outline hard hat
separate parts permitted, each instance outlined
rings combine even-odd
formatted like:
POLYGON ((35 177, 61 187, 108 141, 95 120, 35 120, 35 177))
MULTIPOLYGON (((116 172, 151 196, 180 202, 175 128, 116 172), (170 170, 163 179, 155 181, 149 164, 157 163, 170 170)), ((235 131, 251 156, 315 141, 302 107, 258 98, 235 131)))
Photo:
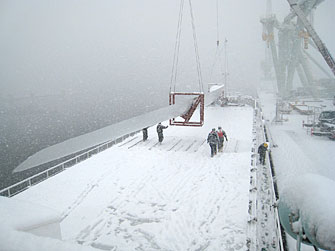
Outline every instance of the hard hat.
POLYGON ((266 143, 262 144, 266 147, 268 147, 268 144, 266 143))

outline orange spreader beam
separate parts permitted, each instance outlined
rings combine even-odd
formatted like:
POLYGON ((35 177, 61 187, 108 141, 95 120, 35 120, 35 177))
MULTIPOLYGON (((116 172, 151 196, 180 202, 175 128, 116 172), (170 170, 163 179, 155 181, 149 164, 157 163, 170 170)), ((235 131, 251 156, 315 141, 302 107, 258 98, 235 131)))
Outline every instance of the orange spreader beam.
POLYGON ((174 118, 170 119, 170 125, 181 126, 194 126, 199 127, 203 126, 204 122, 204 94, 202 93, 175 93, 175 92, 169 94, 169 104, 173 106, 176 102, 176 96, 188 96, 192 95, 195 96, 195 97, 190 108, 187 112, 180 116, 180 117, 184 119, 184 121, 178 121, 174 118), (191 118, 194 112, 197 108, 199 105, 200 107, 200 116, 199 121, 190 121, 191 118))

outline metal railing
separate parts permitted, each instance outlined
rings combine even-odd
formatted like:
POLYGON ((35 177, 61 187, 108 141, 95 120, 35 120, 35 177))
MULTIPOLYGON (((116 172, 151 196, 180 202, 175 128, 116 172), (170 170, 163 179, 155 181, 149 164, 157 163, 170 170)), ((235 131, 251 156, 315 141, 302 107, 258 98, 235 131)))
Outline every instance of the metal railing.
POLYGON ((268 156, 267 161, 270 168, 269 169, 271 183, 271 187, 273 199, 274 204, 273 205, 275 222, 277 233, 277 239, 275 244, 277 248, 277 250, 282 251, 286 251, 287 249, 286 244, 285 233, 282 228, 280 222, 280 220, 278 210, 276 203, 279 198, 278 192, 276 186, 276 184, 274 180, 275 174, 274 176, 273 169, 271 153, 268 153, 268 156))
POLYGON ((256 156, 257 142, 257 113, 254 108, 253 124, 252 135, 253 135, 252 139, 251 154, 250 176, 249 191, 249 197, 248 212, 249 216, 247 230, 247 245, 248 251, 257 251, 257 234, 256 236, 257 229, 257 225, 255 224, 257 221, 257 182, 258 184, 257 175, 257 160, 256 156))
MULTIPOLYGON (((252 215, 255 219, 255 225, 257 225, 256 235, 255 237, 257 242, 250 246, 250 251, 263 249, 277 251, 287 251, 285 232, 282 230, 276 204, 279 197, 271 152, 267 150, 266 165, 257 165, 257 150, 260 143, 269 142, 273 147, 277 147, 273 140, 271 133, 266 125, 262 120, 262 113, 261 109, 255 109, 253 135, 254 133, 251 166, 255 170, 253 175, 255 176, 256 182, 254 187, 257 187, 256 208, 257 213, 252 215)), ((260 107, 256 103, 255 108, 260 107)))
MULTIPOLYGON (((277 202, 279 199, 279 194, 276 181, 276 177, 271 151, 267 151, 267 158, 266 158, 268 169, 270 182, 271 186, 272 204, 274 212, 274 219, 276 227, 276 232, 277 238, 275 242, 274 243, 277 248, 277 250, 281 251, 285 251, 288 250, 286 240, 285 232, 282 227, 280 223, 280 220, 277 206, 277 202)), ((267 142, 272 142, 270 143, 274 146, 273 140, 269 130, 267 126, 265 124, 263 128, 264 132, 264 136, 267 142)))
POLYGON ((273 143, 273 140, 269 131, 263 123, 261 119, 261 115, 256 108, 254 111, 253 130, 253 140, 251 152, 251 157, 249 195, 249 203, 248 211, 249 215, 247 237, 247 250, 251 251, 255 251, 263 249, 277 251, 287 251, 284 234, 281 228, 278 212, 275 205, 278 197, 276 182, 271 153, 267 152, 266 165, 258 165, 258 155, 257 150, 260 143, 265 141, 273 143))
POLYGON ((128 138, 128 137, 133 136, 140 131, 136 131, 125 135, 121 137, 114 140, 108 141, 89 150, 79 154, 74 157, 62 162, 36 174, 16 183, 0 191, 0 196, 11 197, 27 189, 32 186, 37 184, 63 171, 68 168, 73 166, 80 162, 81 162, 91 157, 96 154, 101 152, 111 147, 116 144, 121 142, 128 138))

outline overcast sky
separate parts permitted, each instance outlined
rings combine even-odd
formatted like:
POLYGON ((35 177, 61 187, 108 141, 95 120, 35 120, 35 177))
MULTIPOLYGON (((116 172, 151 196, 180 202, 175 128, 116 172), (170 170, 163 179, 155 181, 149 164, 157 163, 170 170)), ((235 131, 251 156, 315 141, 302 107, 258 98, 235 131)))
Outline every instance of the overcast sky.
MULTIPOLYGON (((9 93, 19 96, 32 93, 38 94, 68 92, 75 92, 79 90, 112 91, 136 89, 168 90, 170 84, 171 72, 179 9, 179 0, 122 0, 117 1, 103 0, 0 0, 0 84, 2 95, 9 93)), ((259 21, 260 16, 265 14, 267 0, 219 0, 219 40, 223 43, 225 37, 228 41, 228 57, 229 85, 255 85, 261 76, 260 65, 265 45, 261 38, 262 27, 259 21)), ((192 0, 204 83, 215 81, 222 78, 219 68, 212 68, 215 59, 217 32, 216 0, 192 0)), ((188 2, 185 0, 184 16, 178 73, 178 81, 182 89, 197 82, 197 76, 195 70, 195 58, 188 2)), ((333 55, 335 54, 335 36, 333 32, 335 1, 327 0, 318 7, 315 18, 317 30, 333 55)), ((290 12, 287 0, 274 0, 273 11, 280 21, 290 12)))

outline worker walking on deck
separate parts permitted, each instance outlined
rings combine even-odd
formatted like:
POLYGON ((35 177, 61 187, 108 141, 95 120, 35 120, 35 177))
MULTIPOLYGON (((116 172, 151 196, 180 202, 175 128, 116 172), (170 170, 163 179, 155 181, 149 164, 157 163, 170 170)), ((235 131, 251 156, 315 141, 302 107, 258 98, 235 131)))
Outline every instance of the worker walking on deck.
POLYGON ((164 138, 163 133, 163 129, 165 129, 169 127, 167 126, 163 126, 160 122, 157 126, 156 131, 157 129, 159 143, 163 143, 162 142, 164 138))
POLYGON ((222 129, 219 125, 218 130, 218 132, 217 133, 219 138, 218 147, 218 152, 222 152, 223 150, 224 139, 226 139, 226 141, 228 141, 227 136, 224 130, 222 130, 222 129))
POLYGON ((218 134, 217 133, 214 127, 211 132, 209 134, 207 138, 207 142, 210 146, 211 150, 211 157, 212 157, 217 154, 217 147, 219 140, 218 134))
POLYGON ((268 144, 266 143, 261 144, 258 148, 259 160, 262 165, 265 165, 265 159, 266 153, 268 146, 268 144))
POLYGON ((143 141, 146 141, 148 138, 148 127, 142 129, 143 137, 143 141))

